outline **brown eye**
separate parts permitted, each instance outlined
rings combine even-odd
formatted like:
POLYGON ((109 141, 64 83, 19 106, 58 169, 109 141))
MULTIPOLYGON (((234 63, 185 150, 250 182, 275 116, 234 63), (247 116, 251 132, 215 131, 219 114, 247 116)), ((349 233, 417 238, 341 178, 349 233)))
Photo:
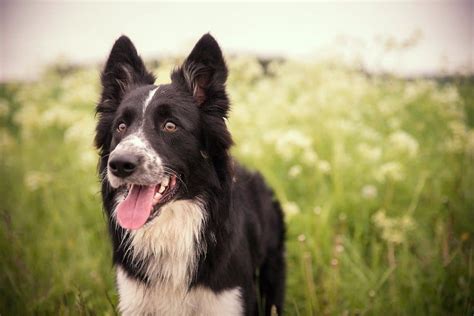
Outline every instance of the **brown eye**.
POLYGON ((117 128, 117 131, 121 133, 125 132, 127 128, 127 125, 124 123, 120 123, 117 128))
POLYGON ((177 128, 176 125, 172 122, 169 121, 164 124, 164 131, 168 132, 172 132, 176 131, 177 128))

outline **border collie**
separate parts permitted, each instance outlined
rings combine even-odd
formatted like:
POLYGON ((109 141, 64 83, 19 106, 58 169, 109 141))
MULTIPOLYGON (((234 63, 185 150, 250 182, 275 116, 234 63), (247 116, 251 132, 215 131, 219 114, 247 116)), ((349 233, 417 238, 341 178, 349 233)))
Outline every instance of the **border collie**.
POLYGON ((101 98, 96 108, 98 116, 95 143, 100 152, 99 165, 103 203, 108 220, 113 248, 113 259, 119 296, 118 310, 125 315, 230 315, 281 314, 284 300, 285 272, 283 215, 277 199, 259 174, 247 171, 231 158, 229 151, 233 142, 226 124, 229 102, 225 87, 228 72, 221 50, 213 37, 207 33, 197 43, 182 65, 171 72, 171 84, 154 85, 155 78, 146 68, 130 39, 125 36, 120 37, 113 46, 101 76, 102 88, 101 98))

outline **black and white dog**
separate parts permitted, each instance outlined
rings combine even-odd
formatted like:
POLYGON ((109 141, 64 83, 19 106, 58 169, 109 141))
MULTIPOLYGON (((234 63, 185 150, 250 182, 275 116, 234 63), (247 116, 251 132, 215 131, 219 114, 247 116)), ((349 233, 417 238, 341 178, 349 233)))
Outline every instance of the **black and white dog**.
POLYGON ((227 68, 218 44, 211 35, 207 34, 200 39, 182 65, 171 73, 171 84, 154 86, 155 78, 146 68, 129 38, 122 36, 115 42, 101 77, 103 88, 100 101, 97 107, 98 119, 95 142, 100 151, 99 170, 102 183, 103 204, 108 217, 119 298, 119 310, 125 315, 246 315, 282 313, 285 279, 284 240, 284 226, 282 212, 278 202, 259 174, 246 171, 233 160, 229 153, 232 140, 226 125, 229 101, 225 88, 227 68))

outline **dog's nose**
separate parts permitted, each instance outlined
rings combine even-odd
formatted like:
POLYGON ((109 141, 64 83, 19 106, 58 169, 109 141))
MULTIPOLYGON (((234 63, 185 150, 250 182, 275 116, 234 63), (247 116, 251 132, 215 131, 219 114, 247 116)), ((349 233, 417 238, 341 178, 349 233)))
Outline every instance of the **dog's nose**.
POLYGON ((113 175, 118 177, 123 178, 130 176, 135 171, 137 167, 139 162, 139 158, 135 155, 128 153, 121 154, 115 155, 110 159, 108 164, 109 168, 113 175))

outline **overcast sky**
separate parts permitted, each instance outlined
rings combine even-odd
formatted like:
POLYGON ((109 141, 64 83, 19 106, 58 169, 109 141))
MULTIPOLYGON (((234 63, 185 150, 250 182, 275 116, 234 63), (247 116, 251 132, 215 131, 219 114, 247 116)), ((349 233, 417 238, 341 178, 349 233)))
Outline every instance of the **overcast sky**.
POLYGON ((294 58, 318 58, 336 53, 352 56, 359 55, 369 69, 384 68, 404 75, 437 73, 441 71, 456 72, 474 71, 474 0, 460 1, 416 1, 412 2, 376 1, 369 2, 349 1, 302 3, 226 3, 193 2, 172 4, 168 3, 96 1, 81 2, 75 1, 30 1, 0 0, 0 80, 34 77, 44 65, 53 61, 60 56, 77 63, 92 63, 104 61, 115 39, 122 34, 127 34, 133 40, 143 57, 150 58, 173 54, 183 55, 191 49, 193 44, 203 33, 210 32, 215 36, 226 54, 241 53, 250 53, 262 56, 278 56, 294 58), (391 36, 400 41, 414 35, 418 34, 418 45, 400 54, 382 54, 376 39, 391 36))

